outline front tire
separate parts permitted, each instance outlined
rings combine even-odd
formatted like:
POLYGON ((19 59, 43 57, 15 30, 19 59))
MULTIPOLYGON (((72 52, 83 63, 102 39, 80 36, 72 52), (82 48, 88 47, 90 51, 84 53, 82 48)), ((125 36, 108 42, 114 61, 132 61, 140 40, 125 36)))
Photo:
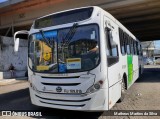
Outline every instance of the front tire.
POLYGON ((118 99, 118 103, 122 102, 124 100, 126 92, 126 88, 124 80, 124 78, 122 79, 121 88, 121 96, 119 100, 118 99))

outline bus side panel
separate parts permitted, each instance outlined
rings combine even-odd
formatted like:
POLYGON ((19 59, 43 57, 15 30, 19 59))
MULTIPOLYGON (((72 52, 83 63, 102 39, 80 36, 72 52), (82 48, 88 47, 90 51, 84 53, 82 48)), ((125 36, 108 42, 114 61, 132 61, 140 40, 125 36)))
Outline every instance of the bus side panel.
POLYGON ((138 61, 138 57, 139 56, 135 55, 133 57, 133 82, 131 83, 134 83, 138 78, 139 72, 138 61))

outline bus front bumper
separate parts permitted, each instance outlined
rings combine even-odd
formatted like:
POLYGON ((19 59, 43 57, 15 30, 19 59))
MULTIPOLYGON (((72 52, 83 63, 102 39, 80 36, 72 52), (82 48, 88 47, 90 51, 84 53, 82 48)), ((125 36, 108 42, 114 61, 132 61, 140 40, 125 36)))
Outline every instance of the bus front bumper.
POLYGON ((71 110, 88 111, 101 111, 108 110, 108 97, 106 92, 105 89, 101 89, 98 91, 85 96, 76 95, 66 94, 59 94, 43 93, 39 93, 34 90, 30 87, 29 89, 30 91, 30 95, 32 104, 39 106, 46 107, 61 109, 71 110))

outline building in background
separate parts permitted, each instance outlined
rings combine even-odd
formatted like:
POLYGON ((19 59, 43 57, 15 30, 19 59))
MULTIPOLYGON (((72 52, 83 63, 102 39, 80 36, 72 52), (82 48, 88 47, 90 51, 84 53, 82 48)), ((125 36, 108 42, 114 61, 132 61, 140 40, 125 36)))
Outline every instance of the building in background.
POLYGON ((160 62, 160 41, 148 41, 146 42, 142 42, 142 46, 144 59, 145 64, 158 64, 159 66, 160 62))
POLYGON ((154 56, 155 64, 160 64, 160 39, 159 41, 155 41, 154 43, 155 45, 154 56))
POLYGON ((149 58, 153 58, 154 56, 154 52, 155 48, 154 41, 145 41, 147 42, 142 42, 142 44, 143 56, 149 58))

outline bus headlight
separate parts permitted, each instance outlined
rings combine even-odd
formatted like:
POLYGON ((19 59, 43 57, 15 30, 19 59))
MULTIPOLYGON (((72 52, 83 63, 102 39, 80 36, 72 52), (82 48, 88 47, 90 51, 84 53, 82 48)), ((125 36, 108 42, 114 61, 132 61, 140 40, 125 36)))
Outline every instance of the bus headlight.
POLYGON ((103 83, 103 81, 101 80, 99 81, 89 88, 87 90, 85 94, 87 95, 91 93, 93 93, 97 91, 102 87, 103 83))

